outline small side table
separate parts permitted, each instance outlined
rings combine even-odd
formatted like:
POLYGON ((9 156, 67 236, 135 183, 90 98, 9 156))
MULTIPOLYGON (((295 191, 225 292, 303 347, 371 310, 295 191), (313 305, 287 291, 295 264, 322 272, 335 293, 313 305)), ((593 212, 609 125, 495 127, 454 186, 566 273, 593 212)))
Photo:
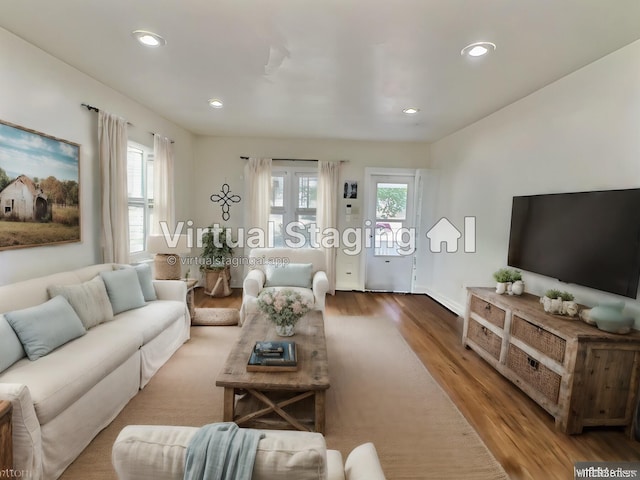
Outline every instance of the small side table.
POLYGON ((189 310, 190 316, 193 318, 195 314, 195 287, 198 282, 196 279, 186 279, 187 287, 187 297, 186 299, 189 310))
POLYGON ((13 456, 12 433, 12 404, 8 401, 0 401, 0 472, 6 472, 13 469, 13 456))

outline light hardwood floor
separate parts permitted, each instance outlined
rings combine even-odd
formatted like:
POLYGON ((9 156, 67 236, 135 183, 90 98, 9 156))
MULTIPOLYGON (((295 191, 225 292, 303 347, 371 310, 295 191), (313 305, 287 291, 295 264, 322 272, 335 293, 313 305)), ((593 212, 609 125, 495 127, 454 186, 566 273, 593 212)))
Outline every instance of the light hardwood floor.
MULTIPOLYGON (((640 461, 640 442, 630 440, 621 429, 610 428, 586 429, 582 435, 568 436, 555 430, 552 417, 493 369, 473 352, 464 348, 461 343, 462 319, 425 295, 409 295, 386 293, 339 292, 334 296, 327 296, 327 315, 364 315, 385 316, 391 319, 426 367, 477 431, 493 454, 513 479, 572 479, 574 461, 640 461)), ((241 291, 235 289, 231 297, 213 298, 204 295, 200 288, 196 295, 196 305, 204 307, 240 307, 241 291)))

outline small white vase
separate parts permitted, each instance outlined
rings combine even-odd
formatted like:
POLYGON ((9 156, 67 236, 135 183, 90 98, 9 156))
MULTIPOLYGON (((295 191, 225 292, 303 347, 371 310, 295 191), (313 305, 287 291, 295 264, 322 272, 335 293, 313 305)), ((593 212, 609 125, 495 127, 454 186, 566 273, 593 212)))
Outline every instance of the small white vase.
POLYGON ((563 302, 561 298, 553 299, 543 296, 540 301, 543 305, 545 312, 552 314, 562 314, 562 304, 563 302))
POLYGON ((512 289, 512 291, 514 295, 521 295, 524 291, 524 282, 520 280, 513 282, 512 289))
POLYGON ((579 308, 577 303, 574 301, 563 301, 562 306, 562 314, 567 316, 574 317, 578 315, 579 308))
POLYGON ((294 324, 290 324, 288 325, 276 325, 276 327, 275 327, 277 335, 284 337, 289 337, 294 335, 294 330, 295 326, 294 324))
POLYGON ((558 297, 557 299, 552 299, 551 301, 550 312, 548 313, 557 314, 562 314, 562 306, 563 302, 562 298, 558 297))
POLYGON ((506 283, 498 282, 496 285, 496 293, 500 294, 504 294, 505 293, 507 288, 507 284, 506 283))

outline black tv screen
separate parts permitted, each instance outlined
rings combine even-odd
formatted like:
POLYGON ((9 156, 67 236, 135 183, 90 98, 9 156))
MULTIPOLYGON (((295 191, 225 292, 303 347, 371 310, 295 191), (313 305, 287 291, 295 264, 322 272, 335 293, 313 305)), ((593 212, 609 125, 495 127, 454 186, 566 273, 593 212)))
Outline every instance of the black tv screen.
POLYGON ((508 256, 509 266, 551 277, 567 283, 573 283, 636 299, 640 274, 640 189, 616 190, 527 196, 515 196, 513 200, 508 256))

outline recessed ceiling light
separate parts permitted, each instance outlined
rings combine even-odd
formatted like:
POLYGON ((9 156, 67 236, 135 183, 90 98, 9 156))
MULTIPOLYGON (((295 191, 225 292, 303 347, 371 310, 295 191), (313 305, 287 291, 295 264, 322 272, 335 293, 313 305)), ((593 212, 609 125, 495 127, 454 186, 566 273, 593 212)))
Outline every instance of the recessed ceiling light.
POLYGON ((477 42, 466 46, 461 51, 461 56, 468 56, 475 57, 482 56, 496 49, 496 45, 490 42, 477 42))
POLYGON ((214 98, 213 98, 208 101, 209 105, 213 108, 221 108, 223 107, 223 103, 221 100, 214 98))
POLYGON ((406 108, 401 111, 406 114, 411 115, 415 114, 419 112, 419 109, 410 107, 411 108, 406 108))
POLYGON ((143 45, 149 47, 158 47, 166 45, 166 40, 159 35, 152 32, 141 30, 132 31, 132 35, 143 45))

